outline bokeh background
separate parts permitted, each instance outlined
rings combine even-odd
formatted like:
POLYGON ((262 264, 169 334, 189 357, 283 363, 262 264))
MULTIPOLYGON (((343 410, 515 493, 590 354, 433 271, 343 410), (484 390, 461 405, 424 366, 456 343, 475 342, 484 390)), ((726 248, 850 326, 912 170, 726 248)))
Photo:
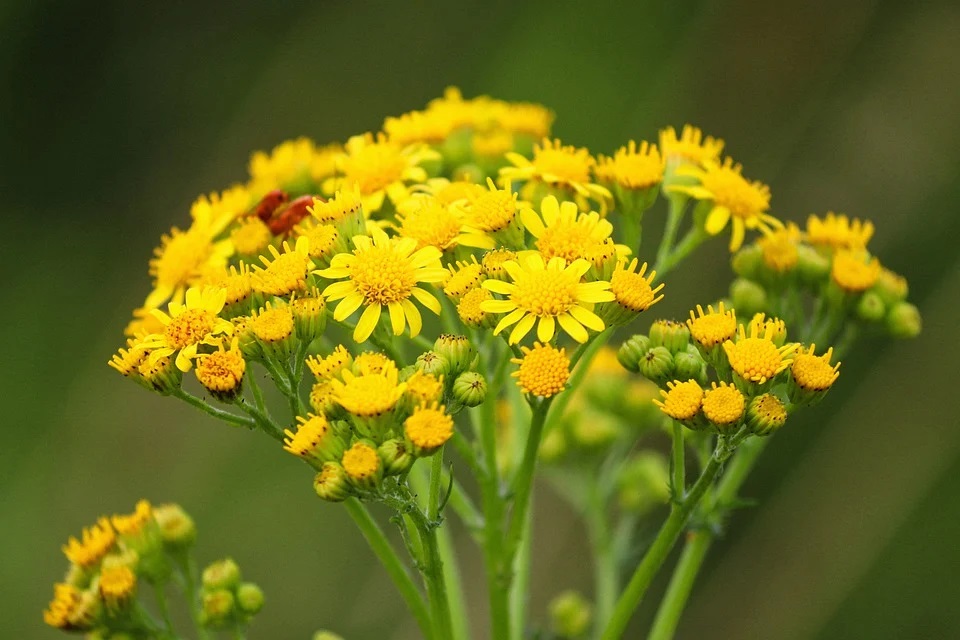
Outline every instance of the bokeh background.
MULTIPOLYGON (((55 638, 39 615, 64 567, 59 545, 102 512, 129 510, 138 498, 181 502, 200 522, 199 558, 231 554, 268 595, 268 605, 250 632, 252 638, 307 638, 315 628, 331 627, 351 639, 417 637, 391 587, 341 509, 315 499, 304 467, 256 434, 238 432, 127 382, 106 366, 132 308, 144 298, 148 257, 163 231, 184 221, 195 196, 243 179, 248 152, 302 134, 323 142, 378 128, 385 116, 421 107, 451 83, 475 94, 544 102, 558 113, 554 132, 566 141, 607 153, 630 137, 653 139, 659 127, 691 121, 724 139, 749 176, 770 183, 777 215, 799 221, 830 209, 873 219, 879 227, 872 246, 886 264, 907 276, 926 322, 922 338, 908 343, 862 344, 844 361, 843 374, 829 401, 802 416, 777 436, 745 490, 763 506, 738 513, 727 538, 712 553, 679 632, 681 639, 960 638, 960 420, 956 398, 960 215, 960 5, 950 0, 911 2, 862 0, 591 3, 296 3, 292 2, 170 3, 7 1, 0 4, 0 174, 2 325, 0 356, 0 637, 55 638)), ((536 509, 537 551, 532 600, 538 617, 559 584, 589 588, 589 568, 579 552, 585 533, 543 486, 536 509)), ((673 274, 660 313, 682 315, 691 305, 721 296, 730 278, 722 239, 673 274)), ((479 558, 463 544, 467 574, 479 578, 479 558)), ((477 588, 473 626, 482 630, 483 597, 477 588)), ((628 637, 637 637, 652 612, 645 607, 628 637)))

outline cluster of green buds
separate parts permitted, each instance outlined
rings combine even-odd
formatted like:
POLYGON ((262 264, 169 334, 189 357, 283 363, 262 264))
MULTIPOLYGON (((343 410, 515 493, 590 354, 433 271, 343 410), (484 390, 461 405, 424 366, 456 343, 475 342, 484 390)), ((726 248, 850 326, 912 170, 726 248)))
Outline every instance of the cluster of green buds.
POLYGON ((219 630, 244 628, 263 607, 264 597, 262 590, 254 583, 242 581, 240 568, 232 558, 226 558, 210 564, 202 571, 202 585, 200 596, 202 606, 200 619, 202 624, 207 628, 219 630))
POLYGON ((440 335, 432 349, 421 354, 413 365, 399 370, 395 361, 383 353, 365 352, 354 357, 342 344, 326 355, 307 357, 306 365, 315 377, 310 396, 311 411, 296 418, 296 427, 286 431, 285 449, 304 460, 318 471, 313 485, 319 497, 331 501, 342 501, 349 497, 376 494, 385 476, 405 476, 417 459, 433 455, 453 436, 454 415, 465 407, 479 406, 486 397, 486 381, 475 369, 477 352, 471 342, 463 336, 440 335))
MULTIPOLYGON (((43 616, 48 625, 66 631, 87 632, 89 638, 146 638, 175 636, 166 608, 166 588, 172 581, 188 586, 196 582, 191 555, 196 536, 196 527, 191 517, 177 504, 154 506, 142 499, 132 513, 102 517, 93 525, 84 529, 80 537, 71 537, 62 549, 70 563, 64 579, 54 586, 54 596, 43 616), (157 601, 163 603, 159 621, 140 600, 150 601, 143 593, 146 587, 154 589, 157 601)), ((244 597, 250 606, 250 613, 241 623, 246 624, 253 613, 253 598, 248 592, 244 597)), ((193 591, 184 593, 192 606, 199 606, 193 591)), ((194 612, 200 617, 200 609, 194 612)))

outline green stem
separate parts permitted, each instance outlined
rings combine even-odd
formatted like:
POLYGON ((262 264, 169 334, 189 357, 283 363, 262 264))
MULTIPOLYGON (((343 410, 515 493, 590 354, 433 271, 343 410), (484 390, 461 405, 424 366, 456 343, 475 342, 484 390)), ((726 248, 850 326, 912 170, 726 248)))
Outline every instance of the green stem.
POLYGON ((690 517, 694 509, 719 472, 723 461, 716 453, 710 460, 684 500, 674 505, 652 544, 637 567, 626 588, 620 597, 601 637, 604 640, 615 640, 622 637, 624 631, 635 610, 640 603, 655 575, 664 562, 690 517))
POLYGON ((682 425, 676 421, 672 421, 672 444, 671 471, 673 499, 676 501, 683 500, 686 488, 685 449, 684 438, 682 425))
POLYGON ((197 634, 198 640, 209 640, 209 635, 207 630, 203 625, 201 621, 202 607, 197 590, 197 586, 199 573, 192 555, 186 554, 177 559, 184 578, 184 584, 185 596, 189 604, 189 611, 197 634))
POLYGON ((158 610, 165 627, 167 633, 172 637, 176 636, 173 623, 171 618, 167 599, 163 584, 155 584, 154 589, 158 610))
POLYGON ((434 635, 435 640, 446 640, 453 637, 451 614, 445 579, 444 570, 439 548, 436 523, 428 521, 419 510, 415 509, 412 514, 414 522, 418 529, 423 546, 424 554, 424 562, 420 570, 426 584, 434 635))
POLYGON ((593 552, 594 600, 595 600, 596 619, 600 625, 609 618, 619 589, 619 571, 616 550, 611 528, 606 516, 606 505, 602 495, 595 489, 585 507, 585 517, 588 534, 593 552))
POLYGON ((433 637, 430 615, 424 603, 422 596, 401 560, 397 555, 386 536, 363 504, 355 498, 350 498, 343 502, 349 514, 390 576, 417 622, 425 637, 433 637))
POLYGON ((246 404, 242 398, 237 406, 243 411, 252 417, 256 423, 260 427, 262 431, 279 442, 284 442, 284 433, 272 420, 272 419, 259 410, 254 406, 246 404))
POLYGON ((655 269, 660 279, 682 261, 710 236, 705 231, 697 226, 691 228, 678 245, 661 261, 659 259, 655 269))
POLYGON ((679 229, 679 225, 683 217, 686 207, 688 201, 688 197, 680 194, 672 194, 668 196, 669 209, 664 233, 658 248, 654 270, 660 273, 661 267, 665 264, 672 249, 679 229))
POLYGON ((552 398, 539 401, 533 409, 533 414, 522 461, 512 484, 514 499, 510 523, 506 538, 507 542, 507 562, 511 561, 521 537, 532 491, 536 462, 547 414, 551 406, 552 398))
POLYGON ((170 394, 178 398, 208 414, 234 426, 242 426, 251 429, 255 428, 255 422, 251 419, 236 415, 210 405, 202 399, 193 395, 181 388, 178 388, 170 394))

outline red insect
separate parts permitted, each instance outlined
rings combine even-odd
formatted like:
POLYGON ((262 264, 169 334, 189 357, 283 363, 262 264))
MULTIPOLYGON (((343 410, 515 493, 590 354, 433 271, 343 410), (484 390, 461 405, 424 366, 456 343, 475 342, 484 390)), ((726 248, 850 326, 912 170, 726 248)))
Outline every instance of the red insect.
POLYGON ((254 207, 250 213, 266 223, 273 217, 275 211, 290 200, 287 193, 281 190, 272 190, 263 196, 259 203, 254 207))
POLYGON ((275 235, 288 235, 294 226, 310 214, 306 207, 313 205, 314 196, 310 195, 304 195, 292 201, 287 205, 275 210, 269 220, 265 220, 271 232, 275 235))

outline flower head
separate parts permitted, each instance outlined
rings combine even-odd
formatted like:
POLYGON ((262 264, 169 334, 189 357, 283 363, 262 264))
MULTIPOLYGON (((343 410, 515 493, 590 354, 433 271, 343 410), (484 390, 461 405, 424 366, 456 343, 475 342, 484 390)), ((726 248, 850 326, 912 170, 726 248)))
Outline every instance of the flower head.
POLYGON ((104 517, 99 519, 96 524, 83 529, 80 539, 71 537, 62 549, 69 561, 83 568, 89 568, 97 564, 114 546, 116 539, 116 534, 109 520, 104 517))
POLYGON ((357 236, 352 239, 356 249, 350 254, 338 254, 332 259, 330 268, 314 272, 328 279, 346 279, 328 286, 322 293, 328 301, 340 300, 334 311, 334 320, 343 321, 361 307, 365 307, 353 333, 353 339, 359 343, 368 339, 379 321, 383 307, 388 309, 393 334, 400 335, 408 323, 412 336, 418 335, 422 326, 422 318, 411 297, 435 313, 440 314, 440 302, 431 294, 417 285, 422 282, 441 282, 449 274, 440 264, 440 249, 430 246, 417 249, 417 242, 410 238, 391 239, 382 231, 373 228, 372 237, 357 236))
POLYGON ((575 340, 582 343, 588 339, 586 328, 601 332, 605 327, 604 322, 589 307, 596 303, 614 300, 609 283, 603 281, 582 283, 581 279, 591 266, 586 260, 576 260, 566 266, 564 259, 558 256, 546 263, 539 253, 528 253, 516 262, 507 262, 503 265, 513 279, 512 283, 489 279, 482 284, 486 289, 508 297, 503 300, 491 300, 480 304, 482 311, 508 314, 500 320, 493 333, 498 334, 507 327, 515 325, 508 340, 512 344, 519 342, 537 324, 537 338, 546 343, 553 339, 557 324, 575 340))
POLYGON ((362 375, 356 375, 348 369, 341 370, 342 381, 337 379, 331 380, 335 399, 347 412, 359 417, 376 417, 391 411, 406 389, 406 383, 398 383, 398 371, 392 363, 381 372, 362 375))
POLYGON ((718 384, 713 382, 711 388, 704 392, 702 403, 702 410, 705 417, 719 429, 724 430, 737 423, 743 415, 745 410, 745 397, 736 387, 725 382, 718 384))
POLYGON ((853 293, 858 293, 866 290, 873 286, 879 278, 882 268, 878 259, 869 255, 864 249, 840 249, 834 253, 831 271, 831 278, 842 290, 853 293))
POLYGON ((136 576, 128 566, 123 565, 103 567, 98 584, 99 592, 108 608, 117 609, 122 607, 129 603, 136 590, 137 582, 136 576))
POLYGON ((447 442, 453 436, 454 426, 452 417, 445 412, 445 408, 435 402, 428 406, 423 405, 417 408, 404 422, 404 435, 414 446, 414 451, 421 455, 428 455, 447 442))
POLYGON ((655 404, 660 407, 661 411, 673 419, 680 421, 691 421, 699 414, 702 405, 704 394, 703 390, 697 382, 691 379, 686 382, 674 381, 667 383, 668 390, 661 390, 662 400, 654 400, 655 404))
POLYGON ((195 374, 201 385, 219 399, 227 400, 235 397, 239 393, 246 368, 246 362, 238 346, 239 340, 234 337, 229 349, 225 350, 222 342, 217 350, 212 353, 198 356, 195 374))
POLYGON ((91 597, 90 592, 83 592, 73 585, 65 583, 59 583, 54 586, 54 597, 43 614, 44 622, 51 627, 71 631, 90 630, 93 626, 95 609, 98 603, 95 596, 91 597))
POLYGON ((399 224, 398 230, 399 236, 416 239, 418 248, 432 246, 441 249, 447 249, 456 245, 463 225, 462 215, 458 209, 442 204, 433 198, 420 196, 412 199, 408 197, 407 202, 413 201, 413 205, 406 212, 398 215, 399 224))
POLYGON ((775 328, 770 326, 764 327, 751 323, 749 336, 743 325, 739 326, 736 341, 727 339, 723 345, 731 367, 736 374, 745 381, 762 385, 790 366, 793 361, 792 355, 796 346, 791 344, 778 347, 773 340, 775 328))
POLYGON ((828 212, 823 218, 811 214, 808 218, 806 229, 806 239, 811 244, 836 249, 864 249, 874 233, 874 226, 872 222, 854 218, 850 219, 845 215, 828 212))
POLYGON ((657 146, 642 140, 639 146, 632 139, 628 144, 617 150, 612 158, 601 156, 596 171, 597 177, 603 180, 627 189, 647 189, 660 183, 663 177, 664 169, 664 163, 657 146))
POLYGON ((311 356, 306 359, 306 364, 318 381, 328 380, 338 375, 341 370, 348 367, 352 364, 352 356, 343 345, 338 345, 329 355, 323 358, 319 358, 315 356, 311 356))
POLYGON ((476 328, 481 327, 492 327, 492 324, 488 322, 492 315, 482 309, 483 304, 488 301, 493 300, 493 294, 487 289, 482 287, 478 287, 471 290, 460 299, 457 305, 457 312, 460 319, 465 325, 476 328))
POLYGON ((189 371, 196 356, 198 346, 202 344, 216 344, 221 334, 232 334, 234 325, 218 316, 224 305, 226 298, 226 290, 219 287, 189 288, 185 295, 185 304, 173 302, 169 303, 169 315, 159 310, 153 310, 153 314, 164 326, 164 332, 160 334, 153 334, 143 339, 142 346, 150 350, 149 359, 153 362, 177 352, 175 364, 182 371, 189 371))
POLYGON ((542 142, 534 146, 532 160, 514 152, 506 153, 506 159, 513 165, 500 169, 500 176, 506 180, 513 181, 517 180, 528 182, 528 188, 538 182, 554 187, 568 189, 581 198, 591 198, 606 204, 612 196, 605 187, 591 182, 591 171, 596 161, 587 149, 563 145, 559 139, 552 140, 544 138, 542 142))
POLYGON ((233 245, 235 252, 241 255, 256 255, 265 249, 272 239, 272 234, 268 226, 259 218, 255 216, 245 218, 236 225, 230 233, 230 240, 233 245))
POLYGON ((511 362, 519 365, 519 369, 510 375, 517 378, 517 384, 524 393, 544 398, 550 397, 559 393, 564 390, 570 375, 570 361, 564 349, 558 349, 548 344, 542 344, 535 342, 533 349, 521 347, 523 358, 511 358, 511 362))
POLYGON ((252 287, 257 291, 270 295, 279 296, 285 296, 291 293, 305 289, 307 275, 312 265, 310 257, 310 241, 305 237, 301 236, 296 240, 294 248, 284 241, 282 253, 272 245, 268 247, 273 257, 272 261, 265 256, 261 256, 264 267, 255 266, 251 278, 252 287))
POLYGON ((340 439, 335 433, 332 426, 325 416, 309 414, 305 417, 297 416, 297 427, 295 433, 288 429, 284 431, 284 449, 292 454, 305 459, 320 462, 339 460, 343 453, 344 446, 340 439))
POLYGON ((698 344, 707 349, 711 349, 715 346, 724 342, 733 337, 737 329, 737 320, 733 309, 725 310, 722 301, 715 311, 712 305, 708 305, 706 313, 700 305, 696 306, 697 315, 690 311, 690 319, 686 322, 691 335, 698 344))
MULTIPOLYGON (((594 256, 608 241, 613 230, 612 224, 595 212, 581 213, 576 203, 567 201, 560 204, 555 196, 547 196, 540 203, 542 218, 533 209, 525 208, 521 210, 521 220, 529 232, 536 238, 535 245, 547 262, 558 255, 568 264, 579 258, 592 260, 594 256)), ((616 252, 625 256, 631 251, 624 245, 614 245, 616 252)))
POLYGON ((453 265, 448 266, 450 273, 443 285, 443 290, 446 295, 454 299, 460 299, 468 293, 480 286, 485 278, 482 266, 477 262, 475 257, 471 256, 471 261, 458 261, 453 265))
POLYGON ((801 234, 796 225, 792 223, 788 223, 785 228, 777 229, 760 238, 757 243, 761 250, 761 255, 764 265, 768 268, 778 273, 782 273, 790 270, 797 266, 799 258, 798 246, 801 234))
POLYGON ((627 266, 625 260, 619 261, 612 275, 610 282, 610 289, 613 294, 618 305, 629 311, 636 313, 642 312, 658 302, 663 298, 663 294, 657 295, 664 287, 662 283, 653 288, 652 283, 656 276, 656 271, 651 271, 646 277, 647 263, 643 263, 637 272, 638 259, 634 258, 627 266))
POLYGON ((660 149, 665 162, 672 165, 687 164, 700 165, 707 161, 715 161, 720 155, 724 146, 724 141, 710 136, 703 137, 702 130, 686 123, 683 127, 679 138, 674 127, 668 127, 660 131, 660 149))
POLYGON ((112 526, 116 533, 122 536, 134 536, 140 533, 149 523, 153 521, 153 510, 149 501, 145 500, 139 500, 136 505, 134 512, 128 515, 115 515, 111 517, 112 526))
POLYGON ((815 356, 815 345, 811 345, 807 351, 801 350, 795 355, 791 371, 793 379, 800 388, 806 391, 824 391, 830 388, 839 376, 839 362, 834 365, 830 363, 833 353, 833 347, 829 348, 822 356, 815 356))
POLYGON ((382 472, 382 464, 376 449, 369 442, 358 441, 344 452, 341 462, 342 467, 351 481, 363 488, 371 488, 376 485, 382 472))
POLYGON ((295 139, 285 141, 274 147, 270 152, 256 151, 251 155, 248 167, 250 178, 249 186, 251 193, 258 197, 272 190, 279 189, 296 193, 307 193, 314 184, 334 173, 334 162, 341 149, 339 145, 330 145, 320 148, 311 140, 305 137, 295 139))
POLYGON ((199 224, 195 224, 185 232, 174 226, 169 233, 161 237, 161 246, 154 250, 154 256, 150 261, 149 271, 153 281, 153 289, 146 299, 144 306, 153 310, 168 299, 180 304, 187 288, 196 284, 209 269, 226 266, 228 257, 233 253, 233 243, 229 240, 214 242, 213 233, 209 227, 199 224))

